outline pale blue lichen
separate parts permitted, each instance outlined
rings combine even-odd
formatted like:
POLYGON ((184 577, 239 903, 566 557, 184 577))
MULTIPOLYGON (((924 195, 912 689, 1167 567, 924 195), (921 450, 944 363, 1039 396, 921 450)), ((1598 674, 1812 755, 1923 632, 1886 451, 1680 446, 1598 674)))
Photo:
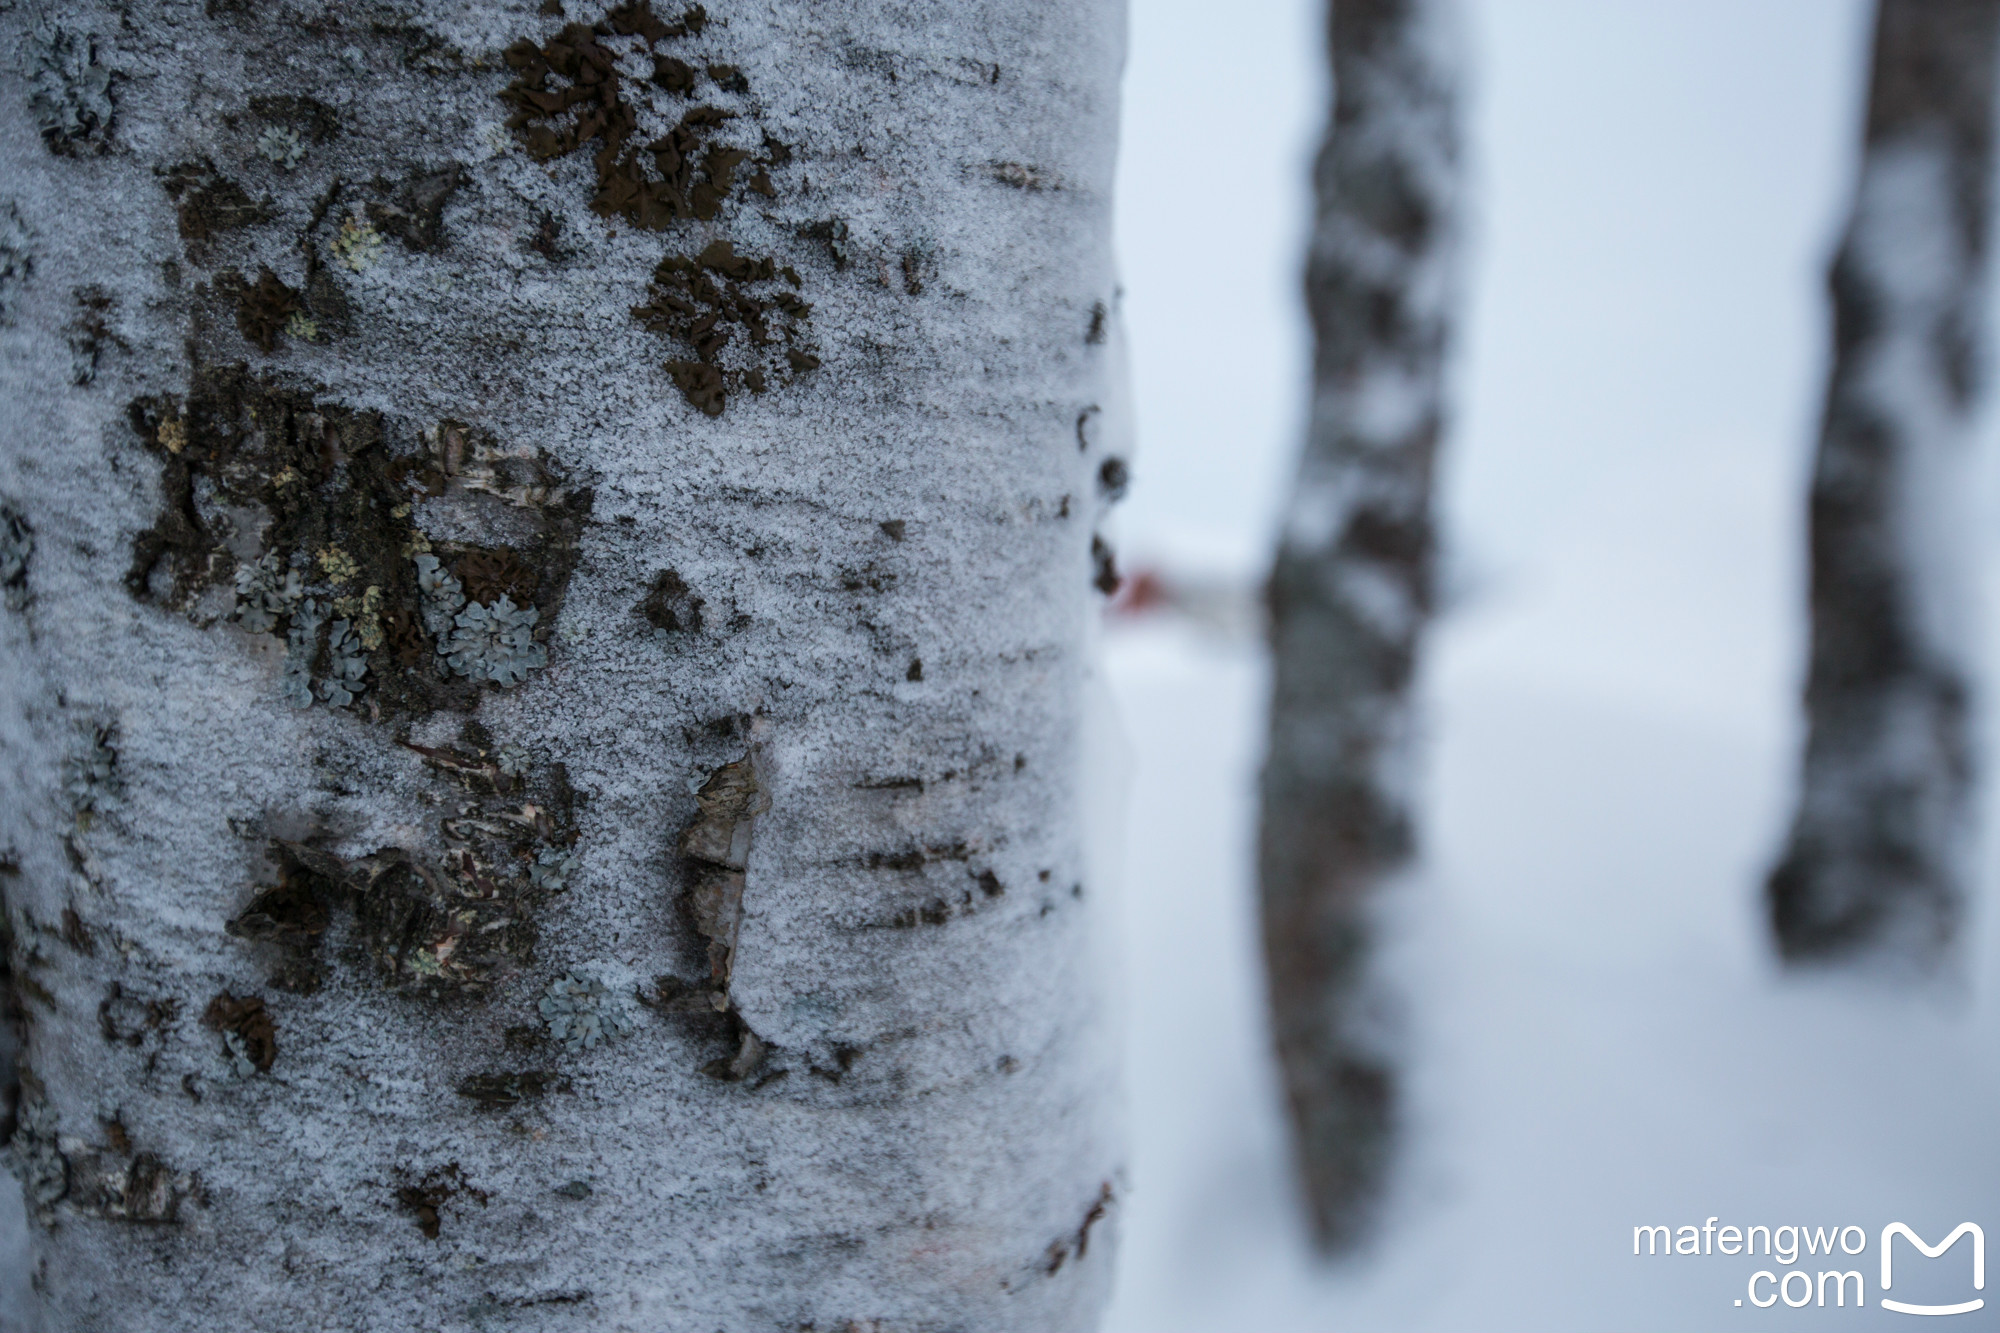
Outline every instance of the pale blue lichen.
POLYGON ((568 878, 575 865, 577 858, 574 852, 565 848, 545 847, 539 851, 529 870, 529 879, 532 887, 549 892, 564 892, 569 887, 568 878))
POLYGON ((501 773, 511 778, 518 778, 525 774, 530 764, 530 755, 525 747, 514 743, 508 743, 499 747, 496 756, 497 765, 501 773))
POLYGON ((273 630, 280 619, 291 614, 303 595, 303 580, 299 570, 289 568, 277 553, 269 553, 255 563, 239 565, 235 577, 237 600, 233 616, 242 627, 254 633, 267 633, 273 630))
POLYGON ((309 708, 313 700, 311 669, 318 652, 317 635, 326 615, 316 599, 306 597, 292 613, 286 655, 283 663, 281 691, 286 700, 299 708, 309 708))
POLYGON ((257 147, 260 154, 283 170, 289 171, 300 163, 306 155, 305 145, 297 131, 289 127, 279 126, 267 126, 259 136, 257 147))
POLYGON ((320 697, 333 706, 346 707, 366 688, 363 679, 368 669, 365 651, 359 637, 348 620, 335 620, 329 628, 328 646, 329 674, 318 683, 320 697))
POLYGON ((636 1029, 628 1006, 599 980, 572 971, 552 984, 540 999, 537 1007, 552 1037, 563 1042, 570 1052, 589 1050, 614 1037, 628 1035, 636 1029))
POLYGON ((432 554, 422 553, 414 557, 422 600, 420 609, 425 631, 441 644, 452 629, 455 615, 465 606, 466 599, 460 581, 445 570, 440 560, 432 554))
POLYGON ((521 683, 529 671, 547 665, 547 649, 532 636, 540 613, 535 607, 517 607, 505 593, 490 606, 471 602, 454 619, 452 633, 438 645, 454 673, 478 680, 489 680, 503 686, 521 683))

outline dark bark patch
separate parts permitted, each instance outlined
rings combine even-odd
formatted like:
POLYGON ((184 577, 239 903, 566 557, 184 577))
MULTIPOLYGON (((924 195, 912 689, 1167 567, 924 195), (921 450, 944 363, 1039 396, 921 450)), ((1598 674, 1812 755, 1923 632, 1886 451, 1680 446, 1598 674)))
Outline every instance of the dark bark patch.
POLYGON ((367 204, 366 212, 370 222, 382 233, 396 237, 411 251, 434 252, 443 245, 443 212, 451 197, 462 184, 463 168, 455 162, 441 169, 421 168, 412 172, 398 186, 378 181, 375 188, 389 196, 385 202, 367 204))
POLYGON ((440 1235, 445 1208, 453 1199, 467 1197, 484 1207, 489 1199, 488 1193, 473 1186, 456 1161, 451 1161, 443 1167, 430 1171, 418 1182, 400 1187, 395 1192, 396 1203, 410 1215, 421 1233, 428 1239, 437 1239, 440 1235))
POLYGON ((696 633, 702 630, 704 599, 695 594, 675 570, 666 568, 657 575, 647 595, 639 605, 640 612, 651 625, 662 631, 696 633))
POLYGON ((338 113, 330 105, 308 96, 282 95, 250 97, 249 105, 253 115, 269 124, 292 129, 304 139, 317 144, 329 143, 339 134, 341 127, 338 113))
POLYGON ((256 284, 247 283, 237 270, 225 270, 216 276, 216 289, 235 306, 237 328, 246 340, 267 354, 281 347, 289 319, 302 310, 301 293, 283 283, 269 266, 262 266, 256 284))
POLYGON ((1043 1271, 1051 1276, 1055 1275, 1072 1256, 1079 1261, 1087 1256, 1090 1230, 1105 1217, 1115 1200, 1112 1184, 1108 1180, 1102 1183, 1099 1194, 1087 1209, 1079 1226, 1073 1234, 1053 1242, 1045 1253, 1043 1271))
POLYGON ((275 1022, 261 997, 253 996, 237 997, 225 990, 212 999, 203 1014, 203 1024, 225 1035, 224 1054, 233 1061, 239 1059, 249 1062, 259 1072, 270 1072, 278 1052, 275 1022))
POLYGON ((569 1091, 569 1080, 547 1070, 525 1070, 516 1072, 500 1072, 468 1076, 457 1085, 457 1094, 485 1110, 501 1110, 513 1108, 526 1101, 538 1100, 550 1091, 569 1091))
POLYGON ((127 348, 127 343, 111 326, 109 317, 116 305, 115 299, 98 286, 88 285, 74 289, 72 294, 77 311, 65 333, 71 354, 71 383, 85 387, 94 381, 104 352, 112 347, 127 348))
MULTIPOLYGON (((525 665, 508 677, 451 666, 442 651, 466 602, 488 609, 502 596, 535 613, 531 642, 540 644, 560 611, 592 499, 589 490, 570 489, 544 454, 507 447, 484 432, 449 419, 423 431, 410 422, 329 402, 313 387, 290 388, 238 365, 197 369, 185 400, 165 396, 132 402, 129 417, 141 440, 161 461, 162 506, 156 520, 136 537, 126 585, 135 597, 188 611, 214 586, 235 582, 235 620, 250 632, 275 634, 288 645, 285 697, 296 706, 355 703, 370 717, 475 708, 484 688, 511 683, 545 661, 546 649, 510 648, 525 665), (436 496, 467 508, 499 500, 521 516, 505 547, 428 540, 416 524, 415 507, 436 496), (257 556, 237 560, 232 512, 268 515, 257 556), (432 557, 459 588, 459 604, 442 607, 423 585, 420 557, 432 557), (338 646, 335 623, 347 627, 338 646)), ((278 318, 298 297, 265 271, 270 283, 244 290, 240 316, 247 336, 275 338, 278 318)))
POLYGON ((1094 570, 1092 586, 1107 597, 1117 593, 1122 581, 1117 568, 1114 550, 1099 536, 1092 536, 1091 556, 1094 570))
POLYGON ((169 197, 175 201, 179 233, 183 240, 199 245, 220 233, 268 222, 273 215, 270 199, 255 200, 239 184, 219 172, 208 158, 198 158, 175 165, 162 173, 162 183, 169 197))

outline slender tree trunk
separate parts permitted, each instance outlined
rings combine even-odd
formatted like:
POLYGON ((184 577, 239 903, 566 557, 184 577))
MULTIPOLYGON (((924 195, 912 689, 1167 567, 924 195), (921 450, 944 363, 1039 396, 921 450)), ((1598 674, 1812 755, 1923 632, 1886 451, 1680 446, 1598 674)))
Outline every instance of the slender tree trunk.
POLYGON ((1434 550, 1431 477, 1443 419, 1442 382, 1457 245, 1457 108, 1452 64, 1453 16, 1449 0, 1331 0, 1330 36, 1335 88, 1332 122, 1315 171, 1318 209, 1305 288, 1315 330, 1314 396, 1308 436, 1270 585, 1274 679, 1260 849, 1264 933, 1275 1029, 1306 1193, 1319 1243, 1338 1250, 1362 1238, 1384 1182, 1396 1119, 1393 995, 1376 978, 1376 921, 1385 891, 1410 867, 1416 846, 1410 788, 1412 687, 1421 635, 1431 610, 1434 550))
POLYGON ((1994 0, 1883 0, 1877 18, 1863 158, 1851 221, 1832 267, 1834 355, 1811 491, 1811 658, 1805 698, 1809 729, 1799 806, 1787 852, 1769 880, 1769 902, 1780 951, 1789 961, 1864 960, 1898 970, 1931 971, 1948 951, 1962 914, 1974 865, 1973 644, 1966 494, 1972 422, 1984 373, 1984 318, 2000 7, 1994 0))
POLYGON ((782 0, 402 4, 135 0, 0 12, 0 344, 8 425, 0 449, 0 837, 17 1064, 12 1153, 34 1228, 34 1291, 48 1329, 1085 1329, 1106 1289, 1116 1169, 1079 823, 1078 719, 1100 461, 1078 439, 1104 393, 1109 199, 1122 19, 1111 0, 905 8, 782 0))

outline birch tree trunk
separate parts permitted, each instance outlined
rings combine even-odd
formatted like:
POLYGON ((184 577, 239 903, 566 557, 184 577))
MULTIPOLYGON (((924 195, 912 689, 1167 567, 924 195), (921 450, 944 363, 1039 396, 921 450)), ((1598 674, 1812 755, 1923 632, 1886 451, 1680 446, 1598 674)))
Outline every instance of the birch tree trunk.
POLYGON ((4 302, 0 832, 17 1062, 11 1151, 33 1222, 34 1294, 48 1329, 1081 1329, 1104 1297, 1116 1167, 1081 848, 1078 727, 1099 465, 1079 427, 1105 399, 1109 196, 1123 20, 1111 0, 1055 6, 1000 0, 917 10, 791 0, 716 0, 714 11, 556 0, 366 3, 135 0, 0 12, 0 302, 4 302))
POLYGON ((1315 170, 1318 210, 1305 286, 1316 338, 1310 427, 1270 584, 1274 681, 1260 843, 1263 925, 1274 1025, 1307 1200, 1319 1244, 1338 1250, 1362 1240, 1384 1182, 1396 1119, 1394 994, 1376 976, 1376 921, 1385 895, 1410 866, 1416 848, 1410 785, 1413 677, 1433 586, 1432 474, 1443 418, 1442 381, 1457 244, 1457 125, 1449 0, 1331 0, 1329 29, 1335 89, 1331 126, 1315 170))
POLYGON ((1809 730, 1798 811, 1786 853, 1769 880, 1768 897, 1780 951, 1789 961, 1860 960, 1897 970, 1932 971, 1950 949, 1974 874, 1973 634, 1967 500, 1971 428, 1984 370, 1984 319, 2000 8, 1994 0, 1884 0, 1878 11, 1863 156, 1853 213, 1829 276, 1834 308, 1834 355, 1811 491, 1811 647, 1805 699, 1809 730))

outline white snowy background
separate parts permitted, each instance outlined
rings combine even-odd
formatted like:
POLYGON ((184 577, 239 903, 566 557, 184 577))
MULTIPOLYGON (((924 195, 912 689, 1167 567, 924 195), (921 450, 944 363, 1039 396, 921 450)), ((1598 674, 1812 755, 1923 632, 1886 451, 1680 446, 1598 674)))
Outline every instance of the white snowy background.
MULTIPOLYGON (((1473 231, 1445 489, 1449 602, 1427 658, 1428 868, 1395 945, 1415 1027, 1408 1152, 1383 1237, 1371 1254, 1330 1269, 1311 1261, 1291 1193, 1256 955, 1252 850, 1266 675, 1259 644, 1162 614, 1113 626, 1106 651, 1127 779, 1119 905, 1133 1150, 1112 1333, 1892 1327, 1922 1322, 1877 1308, 1880 1227, 1901 1219, 1933 1241, 1970 1219, 2000 1243, 2000 915, 1982 903, 1964 976, 1927 995, 1776 975, 1757 904, 1790 811, 1804 645, 1803 493, 1828 344, 1823 275, 1852 188, 1871 12, 1861 0, 1476 0, 1465 15, 1473 231), (1704 1223, 1864 1227, 1865 1253, 1790 1265, 1863 1271, 1869 1310, 1735 1306, 1764 1257, 1632 1257, 1634 1225, 1704 1223)), ((1307 337, 1298 290, 1311 158, 1326 98, 1317 0, 1134 0, 1118 223, 1135 378, 1139 456, 1119 542, 1126 564, 1250 588, 1259 575, 1302 420, 1307 337)), ((1898 1298, 1969 1299, 1964 1242, 1945 1260, 1899 1252, 1898 1298)), ((2000 596, 2000 478, 1989 465, 1980 493, 1980 567, 2000 596)), ((1999 1271, 1986 1308, 1943 1327, 2000 1328, 1999 1271)))

